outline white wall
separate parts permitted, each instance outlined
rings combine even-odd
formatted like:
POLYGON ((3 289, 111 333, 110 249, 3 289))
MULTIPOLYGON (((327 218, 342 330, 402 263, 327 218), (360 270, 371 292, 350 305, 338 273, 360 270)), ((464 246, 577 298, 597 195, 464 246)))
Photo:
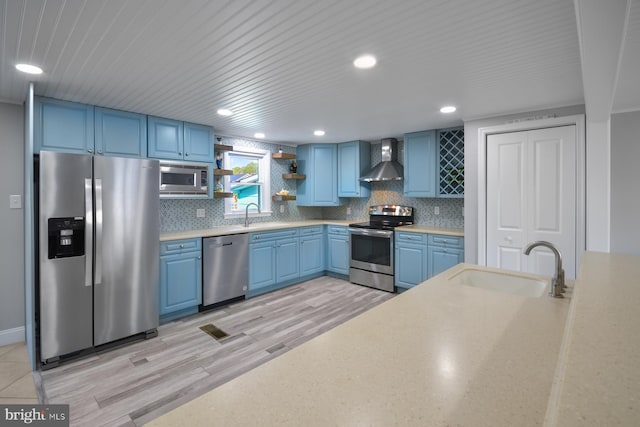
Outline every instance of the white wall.
POLYGON ((24 138, 23 113, 22 106, 4 103, 0 103, 0 247, 0 345, 24 339, 25 316, 24 311, 24 246, 23 209, 9 209, 9 195, 20 195, 24 207, 23 190, 23 142, 24 138))
POLYGON ((477 263, 478 255, 477 250, 479 225, 477 212, 478 208, 478 185, 477 181, 479 153, 478 146, 478 132, 480 128, 505 124, 515 120, 538 117, 549 116, 557 117, 584 114, 585 110, 584 106, 571 106, 567 107, 523 113, 484 119, 465 121, 464 125, 465 135, 465 178, 464 219, 465 251, 465 262, 472 263, 477 263))
POLYGON ((639 179, 638 170, 640 166, 640 111, 615 114, 611 115, 611 238, 611 251, 616 252, 640 255, 640 192, 638 188, 639 179))

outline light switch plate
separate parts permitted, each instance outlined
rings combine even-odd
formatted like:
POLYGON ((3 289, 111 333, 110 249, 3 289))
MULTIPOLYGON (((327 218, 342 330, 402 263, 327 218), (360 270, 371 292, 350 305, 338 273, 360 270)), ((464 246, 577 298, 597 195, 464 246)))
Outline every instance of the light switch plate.
POLYGON ((435 207, 434 208, 434 213, 435 215, 439 215, 440 214, 439 207, 437 206, 435 207))
POLYGON ((21 195, 10 195, 10 206, 9 204, 10 209, 21 209, 22 207, 21 199, 21 195))
POLYGON ((199 218, 204 218, 205 216, 205 209, 203 208, 198 208, 196 211, 196 216, 199 218))
POLYGON ((280 205, 280 213, 284 213, 285 209, 284 205, 280 205))
POLYGON ((346 212, 347 215, 351 215, 351 207, 347 207, 346 212))

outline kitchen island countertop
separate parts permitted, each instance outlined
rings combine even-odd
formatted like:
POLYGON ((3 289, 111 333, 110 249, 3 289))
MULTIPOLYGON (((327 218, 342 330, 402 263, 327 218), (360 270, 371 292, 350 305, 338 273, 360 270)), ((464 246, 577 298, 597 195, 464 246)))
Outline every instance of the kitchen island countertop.
POLYGON ((529 298, 450 283, 447 279, 469 265, 461 264, 251 371, 151 422, 151 426, 188 426, 209 425, 212 421, 227 426, 262 425, 320 426, 335 425, 411 426, 415 425, 538 426, 544 423, 571 298, 529 298))

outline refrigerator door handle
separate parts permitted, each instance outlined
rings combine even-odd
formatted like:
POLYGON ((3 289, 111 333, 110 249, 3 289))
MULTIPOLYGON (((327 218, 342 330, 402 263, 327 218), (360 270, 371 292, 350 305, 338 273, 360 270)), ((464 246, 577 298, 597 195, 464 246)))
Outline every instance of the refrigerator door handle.
POLYGON ((93 196, 92 179, 85 179, 84 185, 85 193, 85 286, 89 287, 92 286, 93 256, 93 196))
POLYGON ((103 232, 103 219, 102 196, 102 179, 95 179, 95 188, 96 196, 95 205, 96 213, 95 211, 96 224, 95 267, 95 285, 100 285, 102 281, 102 254, 103 232))

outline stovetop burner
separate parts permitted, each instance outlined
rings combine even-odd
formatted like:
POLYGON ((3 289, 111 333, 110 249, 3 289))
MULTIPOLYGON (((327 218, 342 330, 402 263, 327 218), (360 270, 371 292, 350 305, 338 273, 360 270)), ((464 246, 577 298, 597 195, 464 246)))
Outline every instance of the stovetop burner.
POLYGON ((374 205, 369 208, 370 218, 368 222, 354 223, 349 225, 350 227, 357 228, 364 228, 375 229, 392 230, 396 227, 406 225, 410 225, 414 223, 413 207, 394 205, 374 205))

